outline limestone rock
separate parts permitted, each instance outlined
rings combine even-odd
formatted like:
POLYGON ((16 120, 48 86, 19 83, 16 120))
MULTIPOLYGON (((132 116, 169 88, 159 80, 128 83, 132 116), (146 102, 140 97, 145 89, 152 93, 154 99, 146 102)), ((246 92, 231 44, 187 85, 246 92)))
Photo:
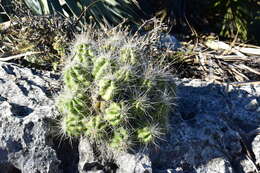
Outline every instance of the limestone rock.
POLYGON ((165 171, 170 169, 175 170, 181 168, 182 172, 196 173, 213 172, 227 173, 231 172, 242 173, 256 172, 256 166, 259 162, 259 141, 257 137, 252 141, 253 136, 252 132, 260 126, 260 114, 254 109, 246 109, 246 105, 252 101, 259 99, 260 93, 260 86, 254 86, 230 87, 204 82, 200 80, 180 79, 176 80, 178 86, 177 97, 178 97, 176 110, 173 113, 171 119, 171 128, 166 138, 167 143, 162 141, 160 151, 156 152, 152 151, 150 155, 153 165, 154 170, 165 171))
POLYGON ((47 119, 52 118, 53 116, 53 100, 48 97, 48 82, 49 76, 45 75, 35 74, 31 70, 13 65, 4 63, 0 63, 0 132, 0 173, 11 173, 14 171, 25 173, 32 173, 36 172, 43 173, 58 173, 62 170, 59 169, 60 160, 57 158, 56 151, 51 146, 52 141, 48 139, 49 133, 49 125, 47 119))
POLYGON ((260 166, 260 128, 258 132, 259 134, 253 139, 252 146, 252 150, 255 156, 256 162, 256 163, 258 166, 259 168, 260 166))
POLYGON ((259 110, 260 86, 251 86, 247 85, 238 87, 214 84, 192 79, 176 79, 177 87, 177 106, 170 118, 171 127, 164 139, 158 143, 159 148, 155 147, 150 148, 149 152, 137 152, 133 154, 121 152, 113 152, 100 145, 94 145, 87 139, 81 138, 78 145, 77 140, 61 140, 54 133, 52 123, 56 116, 54 104, 54 100, 61 88, 61 84, 57 76, 47 72, 34 70, 7 63, 0 63, 0 173, 55 173, 64 172, 68 173, 105 172, 132 173, 155 172, 162 173, 166 172, 179 173, 204 173, 208 172, 229 173, 255 173, 260 166, 260 137, 259 133, 260 117, 259 110))
POLYGON ((113 151, 108 149, 104 146, 100 145, 96 146, 93 146, 89 140, 85 138, 80 139, 79 150, 80 155, 79 166, 79 172, 81 173, 94 172, 96 173, 101 172, 106 172, 129 173, 151 173, 152 171, 151 161, 147 155, 141 153, 131 154, 124 152, 113 151))

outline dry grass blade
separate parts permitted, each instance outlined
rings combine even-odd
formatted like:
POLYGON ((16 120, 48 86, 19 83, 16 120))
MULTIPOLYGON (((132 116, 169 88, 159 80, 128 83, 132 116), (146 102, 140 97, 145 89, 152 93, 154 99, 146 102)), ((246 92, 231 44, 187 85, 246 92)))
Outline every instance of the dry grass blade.
POLYGON ((1 31, 2 30, 6 30, 10 25, 11 27, 11 21, 6 21, 8 22, 4 22, 0 24, 1 31))
POLYGON ((0 30, 5 30, 12 26, 17 25, 15 24, 19 24, 20 21, 21 22, 25 22, 23 21, 29 20, 28 17, 21 17, 23 18, 19 18, 19 22, 16 22, 18 21, 14 21, 12 20, 1 23, 0 24, 0 30))
POLYGON ((42 52, 25 52, 27 53, 23 53, 16 55, 6 57, 2 57, 1 56, 0 61, 5 62, 19 58, 26 56, 34 55, 44 53, 42 52))
MULTIPOLYGON (((238 82, 228 83, 233 86, 238 86, 251 85, 260 85, 260 81, 250 81, 248 82, 238 82)), ((260 129, 258 129, 259 131, 260 134, 260 129)))
POLYGON ((237 67, 242 69, 247 70, 258 75, 260 75, 260 72, 243 64, 239 64, 238 66, 237 64, 237 67))
POLYGON ((216 55, 213 57, 224 60, 225 61, 233 61, 231 62, 238 61, 248 61, 248 58, 242 57, 235 55, 216 55))
POLYGON ((63 62, 65 55, 69 53, 69 47, 68 42, 74 37, 73 35, 75 27, 73 25, 74 20, 67 19, 57 15, 58 16, 29 16, 22 18, 12 18, 11 22, 5 24, 6 28, 0 32, 0 61, 9 61, 14 60, 20 58, 19 62, 26 66, 28 65, 31 66, 47 70, 57 69, 59 65, 63 62))
POLYGON ((206 42, 202 39, 196 46, 192 48, 193 42, 197 42, 195 40, 186 44, 182 44, 184 52, 180 53, 174 52, 167 56, 174 60, 175 60, 173 68, 178 68, 182 70, 185 68, 189 70, 186 74, 176 70, 176 74, 180 74, 184 77, 192 78, 197 77, 201 78, 205 80, 217 82, 233 82, 237 81, 240 82, 244 82, 249 80, 254 81, 260 80, 260 71, 257 69, 260 69, 260 57, 258 54, 260 50, 260 47, 251 45, 241 44, 235 43, 236 40, 229 44, 221 41, 211 40, 206 42), (177 66, 186 66, 181 68, 177 66))
POLYGON ((260 55, 260 48, 251 48, 239 47, 235 47, 235 49, 245 54, 252 55, 260 55))
POLYGON ((199 58, 198 58, 201 65, 204 71, 208 71, 208 70, 205 64, 206 64, 206 59, 204 55, 203 57, 203 55, 200 51, 198 55, 199 58))
POLYGON ((233 77, 238 81, 241 82, 247 80, 249 80, 247 76, 246 76, 238 69, 236 69, 236 65, 231 64, 223 62, 223 64, 227 65, 228 69, 227 69, 232 75, 233 73, 233 77))

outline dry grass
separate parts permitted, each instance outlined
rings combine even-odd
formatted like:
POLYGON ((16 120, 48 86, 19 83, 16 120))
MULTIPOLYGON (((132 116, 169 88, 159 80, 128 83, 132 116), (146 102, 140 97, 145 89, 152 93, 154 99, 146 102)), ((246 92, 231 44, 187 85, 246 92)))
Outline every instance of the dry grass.
POLYGON ((68 44, 73 37, 73 28, 72 24, 65 20, 60 17, 50 16, 34 16, 30 17, 17 18, 13 17, 11 21, 1 24, 0 37, 0 61, 9 61, 21 63, 30 64, 38 68, 42 68, 48 70, 52 70, 55 63, 59 63, 66 56, 68 48, 68 44))
POLYGON ((164 50, 167 52, 165 55, 169 61, 173 64, 174 72, 181 77, 191 77, 200 78, 208 81, 215 82, 236 82, 240 83, 247 82, 260 83, 260 47, 255 46, 247 44, 240 44, 235 42, 227 43, 216 40, 212 40, 202 41, 204 40, 197 42, 193 41, 182 43, 182 51, 176 51, 164 50))
MULTIPOLYGON (((247 44, 239 44, 235 38, 233 42, 223 42, 216 40, 210 40, 206 39, 198 41, 198 39, 182 43, 182 47, 180 51, 174 51, 166 49, 160 49, 156 48, 156 43, 161 35, 161 33, 167 31, 167 26, 163 26, 159 21, 154 20, 150 20, 145 22, 139 29, 140 30, 149 26, 153 29, 145 35, 151 39, 143 44, 152 55, 158 57, 158 62, 168 63, 167 66, 171 64, 172 72, 180 77, 199 78, 213 82, 238 82, 234 84, 237 85, 244 84, 244 82, 251 82, 255 84, 259 84, 260 78, 260 47, 247 44)), ((38 60, 36 63, 47 64, 49 67, 51 63, 62 61, 62 57, 64 58, 66 53, 55 50, 55 42, 54 37, 57 36, 61 38, 64 42, 57 44, 70 43, 73 37, 72 24, 66 22, 60 18, 42 17, 27 17, 27 19, 13 21, 2 24, 2 30, 0 30, 0 38, 2 41, 0 44, 0 61, 12 61, 18 59, 30 61, 38 60)), ((119 24, 118 26, 106 31, 108 37, 109 33, 121 27, 119 24)), ((138 32, 134 33, 134 35, 138 36, 138 32)), ((65 45, 65 51, 69 51, 68 50, 65 45)), ((82 30, 89 30, 87 27, 82 30)))

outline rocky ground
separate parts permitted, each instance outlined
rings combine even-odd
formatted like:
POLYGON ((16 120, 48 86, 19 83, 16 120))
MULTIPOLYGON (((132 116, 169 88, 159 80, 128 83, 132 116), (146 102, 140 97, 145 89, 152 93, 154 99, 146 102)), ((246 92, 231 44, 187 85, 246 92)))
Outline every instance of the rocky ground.
POLYGON ((171 125, 169 132, 161 142, 155 147, 149 150, 142 150, 134 154, 126 153, 115 153, 110 157, 97 153, 96 148, 100 146, 93 146, 86 138, 79 141, 63 139, 57 135, 56 119, 58 115, 55 109, 54 100, 60 91, 61 85, 58 75, 49 72, 33 70, 8 63, 0 63, 0 173, 65 173, 106 172, 137 173, 148 172, 171 173, 260 173, 260 86, 247 84, 239 86, 212 84, 200 80, 184 79, 176 79, 177 87, 176 109, 173 111, 170 119, 171 125))

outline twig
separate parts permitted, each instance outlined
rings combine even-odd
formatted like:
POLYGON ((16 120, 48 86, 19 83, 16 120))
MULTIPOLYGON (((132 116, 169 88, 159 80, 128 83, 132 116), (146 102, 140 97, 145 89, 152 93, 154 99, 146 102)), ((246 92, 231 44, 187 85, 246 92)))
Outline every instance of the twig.
POLYGON ((239 68, 248 70, 249 71, 258 75, 260 75, 260 72, 243 64, 238 64, 240 65, 234 65, 239 68))
POLYGON ((260 81, 252 81, 248 82, 237 82, 229 83, 230 85, 237 86, 250 85, 260 85, 260 81))
POLYGON ((28 52, 20 54, 7 57, 2 57, 1 56, 0 61, 4 62, 8 61, 22 57, 27 56, 39 54, 44 53, 42 52, 28 52))
POLYGON ((238 47, 239 46, 235 47, 235 49, 245 54, 254 55, 260 55, 260 48, 252 48, 238 47))
POLYGON ((77 20, 76 20, 74 24, 77 25, 78 23, 86 12, 92 5, 96 5, 94 4, 100 1, 103 1, 101 0, 96 0, 92 2, 86 7, 84 9, 81 13, 77 20))

